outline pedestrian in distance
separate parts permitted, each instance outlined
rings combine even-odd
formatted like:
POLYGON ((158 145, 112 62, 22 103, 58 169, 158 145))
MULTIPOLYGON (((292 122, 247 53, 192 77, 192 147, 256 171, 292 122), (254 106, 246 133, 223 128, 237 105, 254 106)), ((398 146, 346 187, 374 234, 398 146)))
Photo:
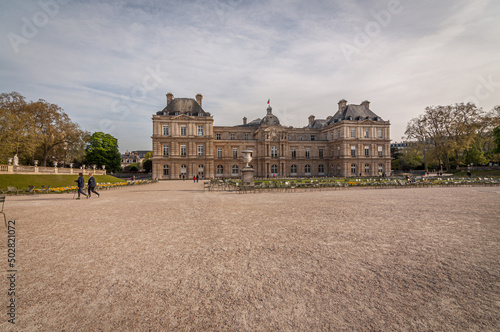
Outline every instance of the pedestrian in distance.
POLYGON ((78 180, 76 180, 74 181, 78 183, 78 197, 75 199, 80 199, 80 194, 82 194, 88 198, 87 194, 85 194, 83 190, 85 186, 85 181, 83 177, 83 173, 79 173, 79 175, 78 180))
POLYGON ((88 188, 88 198, 90 198, 92 192, 96 194, 98 197, 99 199, 100 195, 99 193, 95 191, 96 186, 96 182, 94 177, 93 177, 92 173, 89 173, 88 188))
POLYGON ((196 183, 200 182, 199 181, 199 175, 196 175, 196 183))
POLYGON ((196 176, 193 176, 193 182, 196 183, 196 176))

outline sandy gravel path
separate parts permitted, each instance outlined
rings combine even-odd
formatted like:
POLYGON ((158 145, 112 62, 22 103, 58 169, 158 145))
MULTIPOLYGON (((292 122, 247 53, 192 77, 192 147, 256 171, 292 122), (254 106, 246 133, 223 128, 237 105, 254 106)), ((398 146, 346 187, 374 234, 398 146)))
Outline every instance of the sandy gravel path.
MULTIPOLYGON (((360 330, 443 330, 447 331, 470 330, 499 331, 500 324, 500 187, 315 191, 291 193, 267 193, 240 195, 226 192, 203 192, 203 185, 185 181, 172 181, 102 192, 101 198, 72 200, 72 194, 8 197, 5 206, 7 217, 16 220, 16 257, 17 261, 16 298, 16 330, 41 331, 210 330, 255 331, 360 330)), ((6 313, 8 280, 3 277, 0 286, 2 309, 0 330, 11 330, 6 313)), ((7 269, 7 236, 4 230, 0 243, 2 276, 7 269)))

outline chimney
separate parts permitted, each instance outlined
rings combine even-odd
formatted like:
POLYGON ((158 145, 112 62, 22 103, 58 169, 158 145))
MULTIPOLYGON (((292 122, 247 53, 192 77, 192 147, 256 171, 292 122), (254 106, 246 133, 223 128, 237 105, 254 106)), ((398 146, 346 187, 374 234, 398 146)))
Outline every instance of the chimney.
POLYGON ((202 107, 202 101, 203 97, 202 95, 198 93, 196 96, 196 100, 200 107, 202 107))
POLYGON ((169 92, 169 93, 166 94, 167 100, 167 106, 174 98, 173 94, 169 92))
POLYGON ((315 117, 314 115, 310 115, 308 119, 309 121, 309 127, 312 127, 313 123, 314 123, 315 117))
POLYGON ((370 102, 366 100, 362 102, 361 105, 365 106, 365 108, 369 109, 370 102))
POLYGON ((247 123, 247 118, 245 117, 243 117, 243 125, 246 125, 247 123))
POLYGON ((344 111, 346 107, 347 103, 348 102, 344 99, 343 99, 339 101, 338 104, 339 107, 338 108, 340 114, 342 114, 344 111))

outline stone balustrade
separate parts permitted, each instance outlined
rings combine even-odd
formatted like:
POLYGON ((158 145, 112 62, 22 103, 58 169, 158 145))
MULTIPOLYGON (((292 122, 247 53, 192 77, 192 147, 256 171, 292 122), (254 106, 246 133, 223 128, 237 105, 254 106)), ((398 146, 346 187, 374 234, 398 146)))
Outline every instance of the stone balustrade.
POLYGON ((101 170, 89 168, 84 169, 76 168, 47 167, 29 166, 0 165, 0 174, 77 174, 81 172, 85 175, 91 173, 95 175, 106 175, 106 170, 101 170))

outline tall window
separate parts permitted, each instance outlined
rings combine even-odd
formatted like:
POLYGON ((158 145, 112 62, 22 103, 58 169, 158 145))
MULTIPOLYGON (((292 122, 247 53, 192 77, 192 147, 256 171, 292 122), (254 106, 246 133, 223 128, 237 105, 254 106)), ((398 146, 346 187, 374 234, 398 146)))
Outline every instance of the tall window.
POLYGON ((218 165, 217 167, 216 174, 218 175, 222 175, 223 173, 223 167, 222 165, 218 165))
POLYGON ((217 151, 217 156, 218 158, 222 158, 222 148, 218 148, 217 151))
POLYGON ((319 158, 322 159, 323 159, 323 156, 324 152, 323 154, 323 149, 319 149, 319 158))
POLYGON ((198 145, 198 156, 203 156, 204 152, 204 145, 198 145))
POLYGON ((271 168, 271 172, 274 176, 275 173, 277 176, 278 172, 278 166, 276 165, 272 165, 271 168))
POLYGON ((370 173, 370 164, 365 164, 365 174, 369 175, 370 173))
POLYGON ((216 136, 216 140, 220 140, 221 138, 221 134, 217 133, 216 136))
POLYGON ((311 149, 307 148, 305 150, 305 156, 306 158, 310 158, 310 150, 311 149))
POLYGON ((356 136, 356 129, 355 128, 351 128, 351 138, 355 138, 356 136))
POLYGON ((353 146, 351 146, 351 156, 356 156, 356 148, 353 144, 353 146))
POLYGON ((356 164, 351 164, 351 173, 352 175, 356 175, 356 164))
POLYGON ((169 145, 163 145, 163 155, 165 156, 169 156, 169 145))
POLYGON ((186 136, 187 134, 187 132, 186 125, 182 125, 180 126, 181 130, 181 136, 186 136))
POLYGON ((370 154, 370 150, 369 146, 365 146, 364 148, 365 154, 365 156, 369 156, 370 154))
POLYGON ((382 129, 378 129, 378 138, 383 138, 383 133, 382 129))
POLYGON ((233 148, 233 158, 236 159, 237 157, 237 148, 233 148))
POLYGON ((364 129, 364 136, 365 138, 369 138, 369 129, 364 129))
POLYGON ((340 156, 341 154, 341 149, 339 145, 337 148, 337 155, 340 156))
POLYGON ((383 148, 382 146, 378 146, 378 156, 381 157, 383 156, 383 148))
POLYGON ((297 166, 295 165, 291 165, 291 174, 296 175, 297 173, 297 166))
POLYGON ((383 171, 383 164, 378 164, 378 170, 381 174, 383 171))
POLYGON ((340 138, 340 134, 341 132, 339 128, 337 131, 337 138, 340 138))
POLYGON ((334 138, 334 133, 332 130, 331 135, 331 140, 335 139, 334 138))
POLYGON ((185 165, 181 165, 181 174, 187 174, 187 166, 185 165))
POLYGON ((168 165, 164 165, 163 170, 163 175, 168 176, 169 174, 169 167, 168 165))
POLYGON ((302 141, 302 135, 297 136, 299 137, 299 141, 302 141))
POLYGON ((315 135, 311 135, 311 137, 310 135, 311 141, 315 141, 315 135))
POLYGON ((323 175, 325 171, 324 165, 320 164, 318 167, 318 173, 321 175, 323 175))
POLYGON ((198 173, 199 175, 203 175, 204 173, 204 165, 199 165, 198 168, 198 173))
POLYGON ((233 165, 232 168, 232 175, 238 175, 238 173, 239 169, 237 165, 233 165))
POLYGON ((181 156, 186 156, 187 154, 187 152, 186 145, 182 145, 180 146, 181 148, 181 156))
POLYGON ((203 136, 204 134, 204 130, 203 126, 198 126, 198 136, 203 136))
POLYGON ((296 149, 294 148, 291 149, 292 158, 296 158, 296 149))
POLYGON ((244 139, 247 140, 249 140, 249 134, 247 133, 244 134, 244 139))
POLYGON ((235 140, 235 134, 230 134, 230 138, 231 140, 235 140))
POLYGON ((309 165, 305 165, 305 169, 304 167, 305 173, 306 175, 310 175, 311 173, 311 166, 309 165))
POLYGON ((332 146, 331 151, 331 157, 334 157, 334 149, 332 146))
POLYGON ((163 125, 163 135, 167 136, 168 134, 169 136, 169 126, 167 125, 163 125))
POLYGON ((276 158, 278 157, 278 151, 276 146, 272 146, 271 149, 271 157, 276 158))

